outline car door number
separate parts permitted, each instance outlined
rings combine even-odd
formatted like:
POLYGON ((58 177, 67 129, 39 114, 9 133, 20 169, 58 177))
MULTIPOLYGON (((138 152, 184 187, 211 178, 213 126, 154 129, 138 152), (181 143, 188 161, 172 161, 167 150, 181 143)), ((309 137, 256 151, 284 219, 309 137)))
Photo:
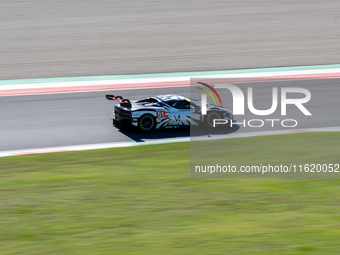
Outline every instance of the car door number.
POLYGON ((157 111, 157 118, 165 118, 165 111, 157 111))

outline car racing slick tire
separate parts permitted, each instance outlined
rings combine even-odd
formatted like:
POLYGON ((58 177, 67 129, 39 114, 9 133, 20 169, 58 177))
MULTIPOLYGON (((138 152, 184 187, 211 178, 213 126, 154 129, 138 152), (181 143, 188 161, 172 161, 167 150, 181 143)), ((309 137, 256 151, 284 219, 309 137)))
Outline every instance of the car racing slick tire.
POLYGON ((220 119, 222 118, 220 113, 219 113, 215 111, 212 111, 208 112, 205 122, 206 126, 210 128, 216 128, 212 125, 214 125, 214 119, 220 119))
POLYGON ((140 117, 138 121, 138 125, 141 130, 147 132, 153 130, 155 127, 156 122, 154 116, 153 116, 150 114, 145 114, 140 117))

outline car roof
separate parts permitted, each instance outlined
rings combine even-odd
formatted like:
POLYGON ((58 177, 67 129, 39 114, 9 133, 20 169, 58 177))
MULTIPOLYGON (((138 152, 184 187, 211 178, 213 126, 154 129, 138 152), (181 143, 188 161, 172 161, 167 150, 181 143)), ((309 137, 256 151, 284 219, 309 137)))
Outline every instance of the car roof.
POLYGON ((169 101, 173 101, 188 100, 187 98, 179 95, 173 94, 163 94, 165 95, 161 95, 154 97, 160 100, 165 102, 169 101))

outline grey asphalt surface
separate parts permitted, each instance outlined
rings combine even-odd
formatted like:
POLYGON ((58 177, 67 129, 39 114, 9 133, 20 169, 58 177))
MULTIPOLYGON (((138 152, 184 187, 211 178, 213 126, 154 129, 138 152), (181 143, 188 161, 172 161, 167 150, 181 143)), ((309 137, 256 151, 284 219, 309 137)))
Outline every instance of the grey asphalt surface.
POLYGON ((327 64, 336 64, 340 62, 340 2, 336 0, 265 0, 255 1, 217 0, 159 1, 145 0, 141 1, 89 0, 66 0, 50 1, 42 0, 22 1, 2 0, 0 11, 0 79, 42 78, 122 74, 218 70, 281 66, 327 64))
MULTIPOLYGON (((112 119, 113 101, 106 100, 104 96, 108 93, 122 96, 132 100, 165 93, 174 93, 189 96, 189 87, 180 88, 146 89, 137 90, 92 92, 60 94, 2 97, 0 101, 0 151, 71 145, 132 141, 154 141, 162 138, 185 137, 190 136, 190 130, 169 130, 146 133, 118 128, 112 125, 112 119)), ((302 87, 310 90, 312 98, 305 106, 311 112, 313 116, 305 116, 294 106, 288 106, 287 111, 288 116, 280 116, 280 106, 270 118, 287 119, 296 119, 299 124, 297 128, 330 127, 340 127, 340 120, 339 116, 340 104, 339 98, 340 92, 340 79, 316 79, 312 80, 269 82, 238 84, 241 89, 245 91, 246 87, 253 86, 254 92, 254 106, 258 109, 268 109, 271 105, 271 90, 272 86, 281 87, 302 87)), ((279 125, 272 128, 266 124, 263 128, 257 129, 239 126, 233 129, 224 128, 209 132, 210 136, 218 134, 227 136, 233 132, 245 132, 286 129, 279 125)), ((220 93, 224 104, 227 108, 232 109, 231 95, 226 91, 220 93)), ((246 110, 246 115, 237 117, 238 121, 253 119, 265 119, 270 117, 264 116, 253 116, 246 110)))

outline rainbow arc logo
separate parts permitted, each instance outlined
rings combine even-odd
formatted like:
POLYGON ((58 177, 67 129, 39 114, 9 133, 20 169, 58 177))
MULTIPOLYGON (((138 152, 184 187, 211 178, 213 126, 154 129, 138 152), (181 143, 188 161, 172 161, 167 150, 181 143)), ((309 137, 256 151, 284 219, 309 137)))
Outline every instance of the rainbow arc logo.
POLYGON ((208 90, 209 88, 217 97, 219 101, 221 106, 223 106, 222 103, 222 101, 219 94, 217 92, 212 86, 202 82, 197 82, 197 83, 202 85, 208 88, 208 89, 204 89, 206 88, 197 87, 197 88, 202 90, 208 94, 213 100, 216 106, 217 106, 217 102, 216 102, 215 98, 212 93, 208 90))

